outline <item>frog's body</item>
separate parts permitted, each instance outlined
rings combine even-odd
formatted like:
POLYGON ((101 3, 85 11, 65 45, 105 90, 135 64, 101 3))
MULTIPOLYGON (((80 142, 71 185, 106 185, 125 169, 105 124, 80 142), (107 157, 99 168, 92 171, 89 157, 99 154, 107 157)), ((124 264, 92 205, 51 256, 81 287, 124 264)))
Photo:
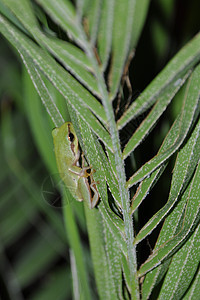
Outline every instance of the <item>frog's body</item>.
MULTIPOLYGON (((78 201, 86 201, 91 209, 92 208, 95 207, 99 199, 99 195, 91 173, 87 171, 91 169, 90 167, 79 166, 80 151, 79 150, 78 139, 75 132, 74 128, 71 122, 66 122, 60 128, 55 128, 52 132, 55 152, 58 169, 61 177, 63 181, 67 187, 74 198, 78 201), (92 198, 91 188, 94 194, 92 198), (89 185, 89 177, 91 182, 89 185)), ((84 160, 82 158, 82 163, 84 160)))

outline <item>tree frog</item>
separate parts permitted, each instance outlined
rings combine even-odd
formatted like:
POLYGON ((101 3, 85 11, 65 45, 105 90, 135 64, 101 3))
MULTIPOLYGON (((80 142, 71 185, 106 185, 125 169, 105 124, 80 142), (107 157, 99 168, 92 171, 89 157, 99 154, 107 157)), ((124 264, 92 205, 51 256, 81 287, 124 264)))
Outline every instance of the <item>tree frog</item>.
POLYGON ((85 201, 90 208, 94 208, 97 204, 99 199, 99 195, 96 186, 96 184, 93 179, 91 167, 84 167, 84 159, 82 155, 82 168, 79 164, 80 153, 78 141, 74 128, 71 122, 66 122, 58 128, 53 129, 52 133, 53 137, 55 154, 58 168, 61 178, 67 187, 74 198, 78 201, 85 201))

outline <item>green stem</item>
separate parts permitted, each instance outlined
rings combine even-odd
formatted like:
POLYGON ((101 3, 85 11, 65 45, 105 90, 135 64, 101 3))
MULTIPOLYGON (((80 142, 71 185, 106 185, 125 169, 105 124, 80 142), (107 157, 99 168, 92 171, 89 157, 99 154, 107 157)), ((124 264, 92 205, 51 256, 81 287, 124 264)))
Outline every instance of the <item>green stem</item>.
POLYGON ((131 284, 131 295, 133 299, 139 299, 139 288, 137 274, 137 264, 136 249, 134 245, 133 247, 134 235, 132 217, 130 209, 129 193, 125 186, 126 186, 126 178, 125 174, 124 163, 121 150, 119 137, 114 115, 112 104, 109 98, 108 92, 106 86, 103 75, 100 70, 90 44, 88 43, 84 32, 81 32, 82 40, 86 40, 85 41, 84 49, 90 59, 91 59, 98 84, 100 92, 102 96, 102 101, 106 114, 110 131, 115 159, 119 188, 122 205, 123 217, 124 219, 125 231, 127 246, 128 260, 130 272, 131 284))

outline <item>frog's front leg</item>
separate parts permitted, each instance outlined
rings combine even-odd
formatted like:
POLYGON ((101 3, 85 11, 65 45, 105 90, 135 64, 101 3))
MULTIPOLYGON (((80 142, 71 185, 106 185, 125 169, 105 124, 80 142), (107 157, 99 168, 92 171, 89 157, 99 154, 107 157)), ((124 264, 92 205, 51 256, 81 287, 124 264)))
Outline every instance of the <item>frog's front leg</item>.
POLYGON ((92 175, 92 174, 96 172, 96 170, 92 168, 91 164, 90 166, 85 166, 85 161, 86 161, 84 157, 84 153, 82 151, 81 155, 81 159, 82 163, 81 162, 82 168, 82 169, 86 170, 90 170, 89 174, 87 171, 88 176, 85 177, 88 177, 92 175))
POLYGON ((86 172, 92 168, 89 166, 81 168, 79 167, 74 166, 70 168, 69 167, 69 171, 74 174, 78 175, 80 177, 89 177, 91 173, 92 172, 86 172))

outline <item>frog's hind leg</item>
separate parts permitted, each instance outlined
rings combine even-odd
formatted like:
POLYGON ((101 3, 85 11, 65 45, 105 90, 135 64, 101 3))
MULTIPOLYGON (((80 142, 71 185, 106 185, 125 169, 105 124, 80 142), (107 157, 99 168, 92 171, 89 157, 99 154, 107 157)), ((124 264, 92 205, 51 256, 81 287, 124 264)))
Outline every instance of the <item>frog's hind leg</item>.
POLYGON ((97 182, 92 182, 90 185, 91 190, 93 191, 93 196, 91 200, 91 209, 95 207, 97 204, 99 200, 99 194, 97 190, 96 183, 97 182))

